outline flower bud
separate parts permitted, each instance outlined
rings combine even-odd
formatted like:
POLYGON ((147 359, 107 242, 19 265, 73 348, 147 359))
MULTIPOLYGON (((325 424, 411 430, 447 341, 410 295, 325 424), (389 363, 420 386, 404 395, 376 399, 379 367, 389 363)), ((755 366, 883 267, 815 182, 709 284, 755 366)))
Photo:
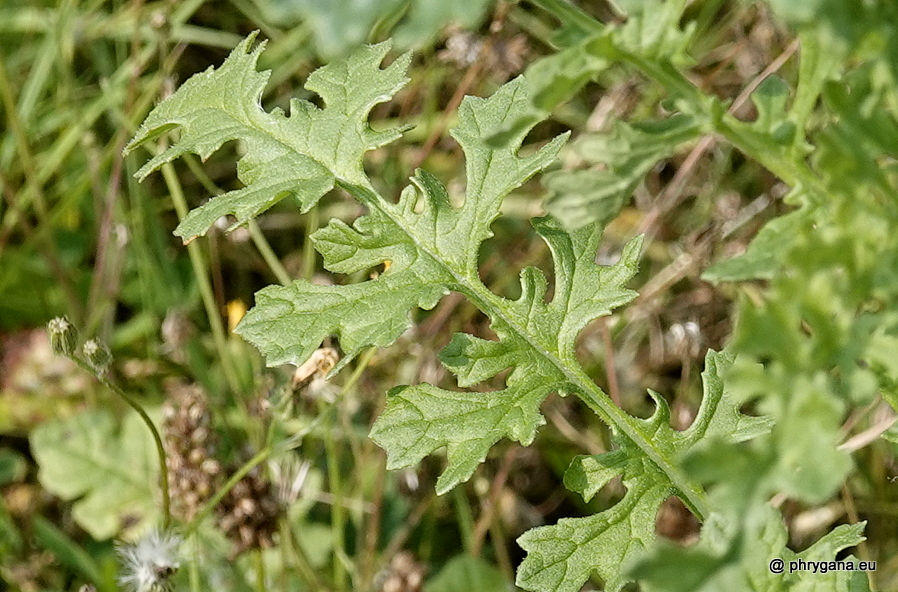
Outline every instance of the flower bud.
POLYGON ((112 357, 108 349, 96 339, 92 339, 84 343, 83 348, 83 352, 87 362, 97 373, 101 375, 105 373, 112 361, 112 357))
POLYGON ((48 331, 52 350, 58 355, 62 355, 68 357, 72 356, 75 350, 77 339, 77 330, 66 317, 56 317, 48 323, 48 331))

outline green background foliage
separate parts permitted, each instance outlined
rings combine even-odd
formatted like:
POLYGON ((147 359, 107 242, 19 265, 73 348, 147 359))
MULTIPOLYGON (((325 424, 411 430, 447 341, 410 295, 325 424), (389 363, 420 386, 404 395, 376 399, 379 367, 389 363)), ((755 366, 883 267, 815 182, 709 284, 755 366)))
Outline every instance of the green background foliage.
POLYGON ((206 435, 224 477, 252 469, 280 493, 274 545, 231 559, 214 502, 175 526, 189 534, 176 589, 385 590, 521 589, 526 590, 891 590, 898 584, 894 426, 898 382, 896 297, 896 11, 888 2, 629 0, 625 2, 283 2, 278 0, 86 2, 0 3, 0 581, 17 590, 117 589, 113 539, 130 540, 159 519, 161 495, 153 442, 132 413, 81 369, 53 356, 42 327, 53 316, 67 314, 83 336, 106 341, 115 357, 108 378, 152 410, 188 385, 206 393, 211 414, 206 435), (877 560, 876 573, 770 573, 772 560, 877 560), (293 370, 308 360, 316 366, 302 378, 293 370))

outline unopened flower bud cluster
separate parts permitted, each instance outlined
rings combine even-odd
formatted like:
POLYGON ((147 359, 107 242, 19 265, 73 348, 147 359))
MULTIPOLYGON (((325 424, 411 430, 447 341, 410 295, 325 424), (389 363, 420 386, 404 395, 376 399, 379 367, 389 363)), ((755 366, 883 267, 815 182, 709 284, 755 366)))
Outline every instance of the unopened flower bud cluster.
MULTIPOLYGON (((51 320, 47 326, 52 350, 58 355, 65 356, 71 358, 75 357, 78 337, 78 332, 74 325, 65 317, 58 317, 51 320)), ((84 361, 100 377, 106 373, 112 361, 112 357, 107 347, 97 339, 90 339, 83 344, 82 349, 84 361)))

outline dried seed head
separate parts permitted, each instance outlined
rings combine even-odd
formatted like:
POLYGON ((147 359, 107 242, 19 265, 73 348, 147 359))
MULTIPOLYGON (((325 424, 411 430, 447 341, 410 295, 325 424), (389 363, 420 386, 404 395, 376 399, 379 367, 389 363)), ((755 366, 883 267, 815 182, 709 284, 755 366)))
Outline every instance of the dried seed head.
POLYGON ((70 357, 74 354, 77 340, 77 330, 66 317, 58 317, 51 320, 48 324, 48 330, 51 346, 54 352, 59 355, 70 357))
POLYGON ((421 592, 427 570, 426 566, 416 560, 413 554, 407 551, 399 551, 392 559, 389 565, 375 577, 375 587, 378 592, 421 592))
POLYGON ((277 521, 282 511, 275 489, 258 466, 239 481, 222 500, 217 508, 218 524, 232 544, 231 556, 235 557, 246 550, 256 548, 270 548, 273 544, 273 535, 277 529, 277 521))
POLYGON ((213 432, 209 428, 210 416, 207 398, 199 386, 174 383, 167 383, 169 399, 164 406, 164 433, 167 444, 167 466, 170 474, 169 489, 173 514, 187 522, 192 520, 212 493, 217 489, 221 476, 220 463, 215 459, 216 443, 213 432))
POLYGON ((120 584, 134 592, 169 592, 172 588, 172 577, 181 565, 177 554, 182 540, 171 532, 153 530, 135 543, 118 546, 117 551, 122 563, 122 574, 119 578, 120 584))
POLYGON ((301 460, 298 455, 288 455, 283 457, 277 462, 270 465, 273 480, 276 485, 278 498, 281 504, 288 508, 298 500, 311 467, 311 462, 301 460))

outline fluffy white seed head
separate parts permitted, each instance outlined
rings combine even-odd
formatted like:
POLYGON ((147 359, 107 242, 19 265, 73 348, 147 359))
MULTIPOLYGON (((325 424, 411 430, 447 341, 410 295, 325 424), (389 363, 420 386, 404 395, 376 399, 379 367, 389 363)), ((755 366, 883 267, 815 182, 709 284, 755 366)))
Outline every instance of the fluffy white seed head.
POLYGON ((153 530, 133 544, 120 545, 117 550, 122 562, 122 571, 118 581, 125 587, 133 592, 166 592, 171 590, 172 577, 179 567, 178 550, 182 540, 173 533, 153 530))

